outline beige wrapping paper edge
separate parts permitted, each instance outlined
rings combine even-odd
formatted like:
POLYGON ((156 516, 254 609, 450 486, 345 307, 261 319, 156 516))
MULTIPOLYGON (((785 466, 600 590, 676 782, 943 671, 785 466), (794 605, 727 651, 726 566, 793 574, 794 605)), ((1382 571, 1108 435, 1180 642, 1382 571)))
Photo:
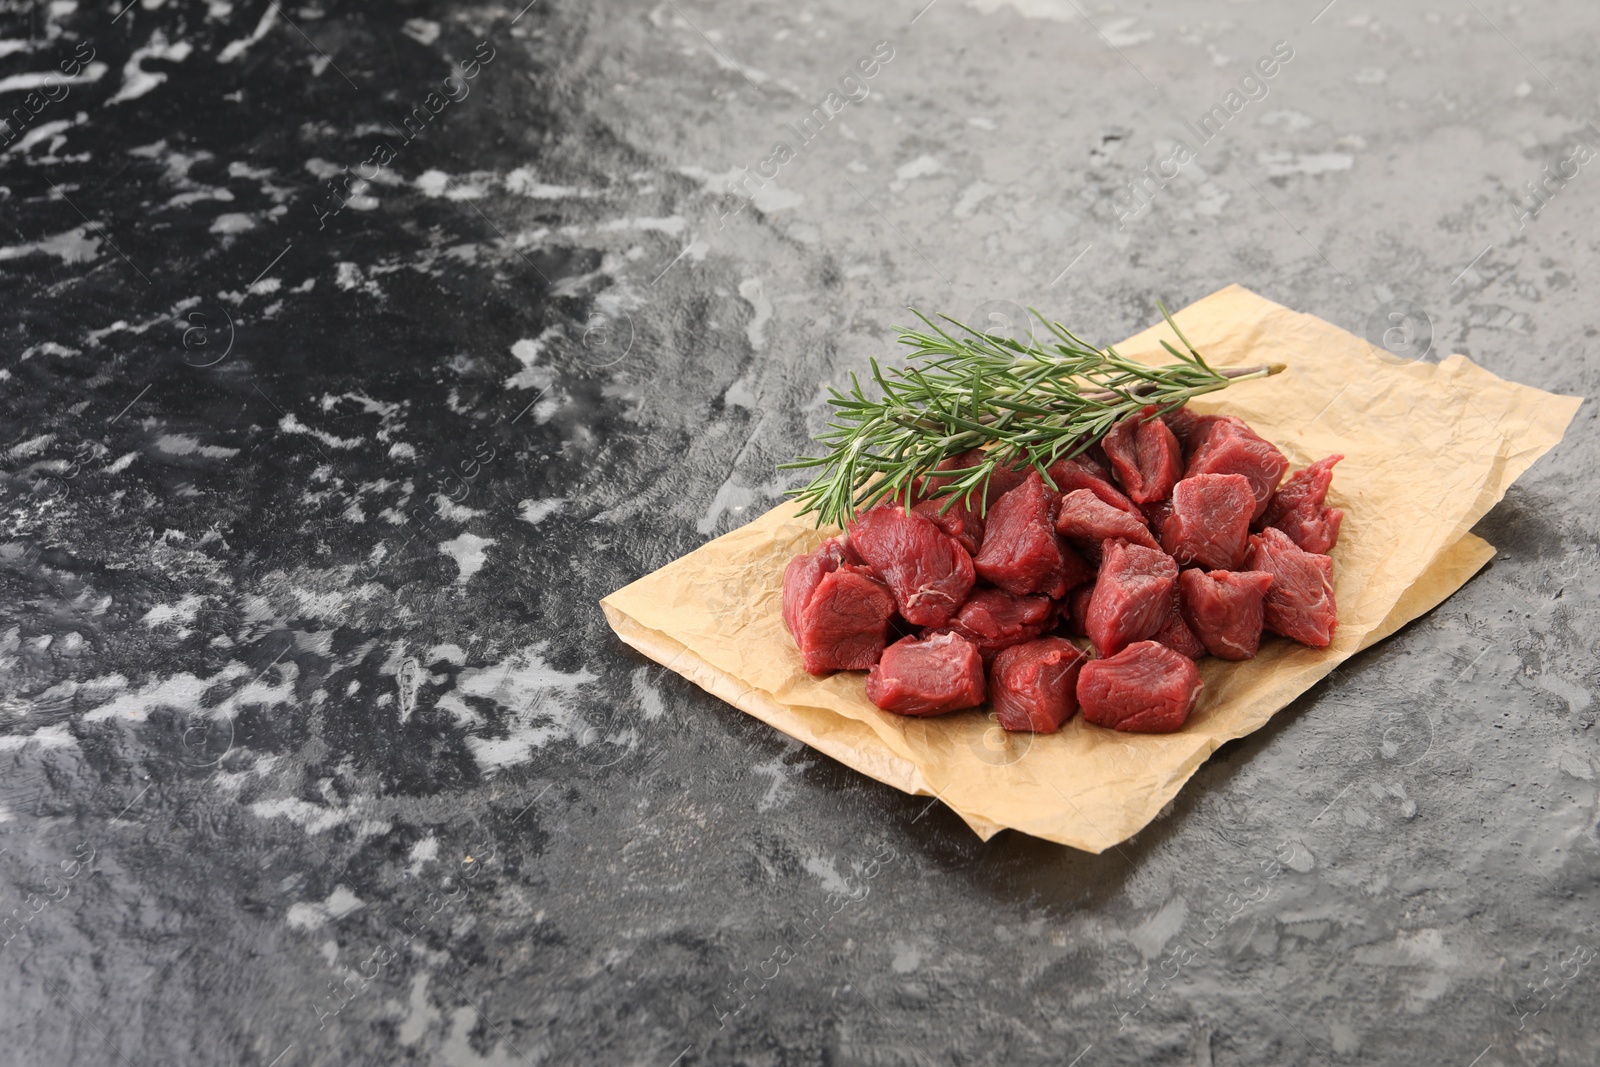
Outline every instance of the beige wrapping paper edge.
MULTIPOLYGON (((1212 364, 1222 366, 1282 360, 1290 369, 1270 380, 1242 383, 1194 402, 1195 409, 1239 414, 1286 452, 1296 468, 1332 452, 1344 452, 1329 500, 1348 514, 1334 558, 1341 624, 1329 649, 1312 651, 1272 637, 1249 663, 1203 662, 1207 691, 1185 730, 1169 735, 1124 735, 1072 720, 1055 736, 1005 735, 978 711, 919 721, 886 714, 866 702, 859 672, 817 679, 805 674, 781 620, 781 573, 787 560, 823 538, 786 503, 602 600, 608 622, 625 642, 728 702, 870 776, 909 793, 937 796, 986 839, 1005 827, 1098 853, 1145 827, 1217 747, 1256 729, 1344 660, 1442 602, 1494 555, 1492 547, 1467 532, 1532 462, 1559 441, 1581 401, 1503 381, 1458 355, 1435 364, 1393 365, 1358 337, 1233 285, 1177 313, 1178 324, 1212 364)), ((1163 324, 1117 346, 1124 355, 1153 362, 1167 360, 1158 343, 1171 333, 1163 324)))
MULTIPOLYGON (((826 709, 789 707, 770 694, 744 685, 731 675, 716 668, 668 635, 640 625, 612 603, 601 601, 607 620, 621 640, 647 657, 696 684, 713 695, 868 776, 911 794, 934 795, 916 765, 893 754, 865 724, 836 715, 826 709)), ((1494 556, 1495 548, 1471 533, 1454 545, 1402 599, 1369 644, 1382 639, 1437 606, 1494 556)), ((952 809, 985 841, 1006 827, 977 814, 952 809)))

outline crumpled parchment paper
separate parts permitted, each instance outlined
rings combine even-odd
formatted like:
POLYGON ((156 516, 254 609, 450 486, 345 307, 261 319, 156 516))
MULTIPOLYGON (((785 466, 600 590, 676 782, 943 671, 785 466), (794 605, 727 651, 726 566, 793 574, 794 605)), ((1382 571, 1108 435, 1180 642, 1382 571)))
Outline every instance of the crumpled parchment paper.
MULTIPOLYGON (((1185 728, 1168 736, 1127 734, 1088 725, 1077 715, 1055 735, 1006 734, 982 708, 923 720, 881 712, 865 698, 863 671, 816 678, 806 674, 781 617, 781 575, 789 559, 837 531, 816 529, 789 502, 604 598, 602 608, 621 640, 735 706, 873 778, 907 792, 938 797, 986 840, 1005 826, 1097 854, 1135 834, 1153 819, 1209 755, 1225 742, 1252 732, 1343 661, 1438 605, 1495 555, 1493 547, 1468 532, 1532 463, 1558 442, 1582 401, 1505 381, 1460 356, 1407 364, 1323 320, 1279 306, 1239 286, 1229 286, 1174 316, 1195 347, 1216 367, 1283 361, 1289 369, 1269 379, 1243 382, 1191 402, 1196 412, 1237 414, 1290 457, 1292 471, 1333 452, 1343 453, 1327 502, 1347 512, 1332 559, 1340 623, 1330 648, 1316 651, 1267 634, 1258 657, 1249 662, 1200 661, 1206 689, 1185 728)), ((1163 322, 1116 347, 1124 355, 1150 363, 1170 362, 1159 340, 1178 341, 1163 322)))

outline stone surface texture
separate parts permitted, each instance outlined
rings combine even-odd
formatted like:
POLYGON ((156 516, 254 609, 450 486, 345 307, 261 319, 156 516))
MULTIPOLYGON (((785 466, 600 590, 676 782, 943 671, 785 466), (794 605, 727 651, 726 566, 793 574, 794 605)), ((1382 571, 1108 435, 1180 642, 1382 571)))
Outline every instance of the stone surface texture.
POLYGON ((603 625, 599 597, 777 503, 834 386, 887 355, 907 304, 1005 329, 1030 305, 1108 342, 1233 281, 1366 335, 1406 360, 1462 351, 1500 375, 1571 395, 1595 392, 1600 80, 1594 3, 1485 0, 1009 0, 420 3, 54 0, 0 10, 0 287, 0 507, 0 1058, 9 1064, 936 1065, 1592 1064, 1600 1056, 1596 708, 1600 623, 1595 406, 1478 527, 1501 555, 1452 599, 1211 760, 1152 827, 1099 857, 1005 833, 984 845, 938 803, 898 794, 790 741, 623 648, 603 625))

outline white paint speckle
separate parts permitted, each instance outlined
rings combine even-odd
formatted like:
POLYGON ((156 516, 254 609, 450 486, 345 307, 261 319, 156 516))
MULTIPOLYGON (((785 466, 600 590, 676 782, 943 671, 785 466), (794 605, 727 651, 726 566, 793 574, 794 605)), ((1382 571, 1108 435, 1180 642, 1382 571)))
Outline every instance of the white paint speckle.
POLYGON ((1137 19, 1133 17, 1123 17, 1110 20, 1099 26, 1099 30, 1109 44, 1116 48, 1128 48, 1153 39, 1155 35, 1151 30, 1137 28, 1137 19))
POLYGON ((649 681, 650 667, 638 667, 631 675, 631 685, 634 696, 639 701, 644 719, 649 721, 661 718, 665 715, 665 706, 660 693, 649 681))
POLYGON ((558 497, 541 500, 529 499, 519 502, 519 515, 522 520, 534 525, 538 524, 548 517, 559 512, 567 502, 565 498, 558 497))
POLYGON ((795 207, 804 202, 803 195, 780 187, 775 181, 766 181, 752 190, 746 178, 746 168, 734 167, 723 173, 717 173, 693 166, 681 166, 678 173, 700 181, 708 194, 719 198, 741 189, 736 195, 745 195, 763 213, 768 214, 795 207))
POLYGON ((760 350, 764 344, 764 330, 772 314, 772 305, 764 293, 762 282, 757 278, 749 278, 741 281, 738 289, 740 296, 753 308, 753 315, 746 327, 746 335, 753 349, 760 350))
POLYGON ((155 605, 140 620, 145 626, 152 629, 171 623, 192 623, 202 602, 202 597, 192 594, 184 597, 175 605, 155 605))
POLYGON ((493 539, 484 538, 469 532, 464 532, 455 538, 440 544, 441 551, 455 559, 459 569, 457 584, 465 584, 481 569, 486 561, 486 548, 497 542, 493 539))
POLYGON ((852 892, 845 878, 838 873, 831 859, 813 856, 805 859, 804 869, 819 880, 822 889, 827 893, 842 896, 849 896, 852 892))
POLYGON ((414 1045, 429 1032, 433 1025, 442 1021, 442 1016, 431 1004, 427 992, 430 975, 425 972, 414 975, 412 980, 409 999, 409 1013, 399 1026, 398 1039, 402 1045, 414 1045))
POLYGON ((80 350, 68 347, 53 341, 46 341, 23 350, 18 361, 25 361, 36 355, 44 355, 68 358, 81 354, 80 350))
POLYGON ((440 37, 441 29, 439 22, 422 18, 410 18, 403 24, 402 32, 424 46, 433 44, 440 37))
POLYGON ((1073 0, 968 0, 969 6, 984 14, 992 14, 1003 8, 1010 7, 1025 18, 1040 19, 1064 22, 1072 21, 1080 17, 1073 0))
POLYGON ((18 258, 36 253, 54 255, 67 264, 92 261, 99 253, 101 238, 88 236, 89 226, 80 226, 61 233, 42 238, 37 241, 7 246, 0 246, 0 261, 18 258))
POLYGON ((349 290, 360 284, 361 278, 360 268, 357 264, 346 261, 340 261, 336 267, 336 283, 341 290, 349 290))
POLYGON ((1290 132, 1295 132, 1309 128, 1314 125, 1316 120, 1310 116, 1294 110, 1272 110, 1261 115, 1259 122, 1262 126, 1281 128, 1290 132))
POLYGON ((431 834, 415 843, 408 856, 411 861, 407 869, 412 876, 419 874, 425 864, 436 859, 439 851, 439 843, 437 838, 431 834))
POLYGON ((442 494, 435 494, 432 499, 438 516, 445 521, 456 522, 465 522, 485 514, 482 510, 470 508, 459 504, 442 494))
POLYGON ((503 186, 507 191, 535 199, 587 198, 596 195, 590 191, 571 186, 549 184, 539 180, 531 167, 523 166, 508 172, 503 179, 503 186))
POLYGON ((254 219, 249 213, 233 212, 219 214, 209 228, 209 232, 217 234, 230 234, 242 232, 255 228, 256 224, 254 219))
POLYGON ((164 434, 154 442, 155 449, 166 454, 183 456, 194 455, 220 459, 231 458, 239 453, 239 449, 201 444, 196 437, 186 434, 164 434))
POLYGON ((615 232, 637 230, 658 232, 673 236, 681 235, 687 227, 687 220, 680 216, 659 217, 661 218, 647 217, 614 219, 595 227, 596 232, 615 232))
POLYGON ((584 727, 568 701, 575 690, 596 680, 596 676, 583 668, 573 672, 558 671, 543 658, 541 646, 530 646, 517 651, 500 662, 480 668, 465 668, 457 674, 455 687, 439 695, 436 706, 455 715, 458 722, 475 728, 466 741, 483 771, 492 771, 532 759, 533 750, 558 739, 576 738, 584 727), (466 696, 490 699, 508 711, 502 718, 503 736, 484 736, 475 729, 481 726, 481 717, 465 700, 466 696))
POLYGON ((917 947, 902 941, 895 941, 892 946, 893 954, 891 965, 894 972, 898 974, 908 974, 914 972, 923 960, 922 954, 917 947))
POLYGON ((709 534, 716 528, 724 513, 742 514, 757 498, 754 490, 737 482, 731 475, 718 489, 706 511, 697 523, 697 530, 703 534, 709 534))
POLYGON ((98 81, 109 69, 105 63, 90 63, 77 77, 64 77, 57 71, 21 73, 0 78, 0 94, 44 88, 63 84, 67 85, 98 81))
POLYGON ((327 432, 313 429, 302 423, 293 412, 283 414, 278 424, 280 430, 287 433, 305 434, 313 437, 332 448, 345 449, 352 449, 360 445, 364 439, 359 437, 349 438, 341 438, 327 432))
POLYGON ((798 750, 798 742, 785 747, 785 752, 752 767, 752 773, 771 778, 771 783, 767 791, 757 803, 757 810, 764 812, 780 806, 787 797, 791 779, 813 764, 809 760, 792 763, 784 762, 787 756, 798 750))
POLYGON ((0 751, 17 751, 32 742, 43 748, 51 749, 77 746, 77 741, 71 734, 66 723, 59 723, 52 726, 44 727, 31 734, 16 734, 0 735, 0 751))
POLYGON ((444 643, 433 646, 427 653, 424 661, 429 665, 442 661, 451 663, 458 666, 465 665, 467 657, 466 652, 459 646, 453 643, 444 643))
POLYGON ((997 187, 979 179, 969 185, 961 194, 952 211, 953 216, 959 219, 972 218, 981 204, 997 191, 997 187))
POLYGON ((890 189, 897 192, 905 190, 911 181, 939 174, 944 170, 942 163, 930 154, 924 154, 896 168, 896 179, 889 184, 890 189))
POLYGON ((299 670, 292 658, 285 657, 271 670, 263 672, 260 668, 240 661, 231 661, 215 674, 205 678, 186 672, 150 681, 138 690, 127 690, 128 680, 119 675, 84 683, 85 701, 103 699, 105 689, 116 694, 83 716, 85 723, 114 718, 141 722, 147 720, 151 711, 161 708, 200 712, 212 719, 231 719, 245 706, 289 703, 295 701, 294 686, 299 670), (201 700, 214 687, 242 679, 247 681, 219 704, 207 708, 201 700))
MULTIPOLYGON (((7 154, 28 152, 34 145, 63 133, 74 125, 72 120, 63 119, 44 123, 30 130, 7 150, 7 154)), ((49 150, 52 154, 64 141, 64 137, 53 142, 49 150)))
POLYGON ((363 902, 346 886, 338 885, 323 902, 298 902, 288 909, 286 919, 289 927, 309 930, 319 928, 331 919, 338 919, 364 906, 363 902))
MULTIPOLYGON (((251 45, 263 38, 270 29, 279 9, 276 3, 267 5, 252 33, 248 36, 231 42, 221 50, 217 57, 218 62, 229 63, 245 53, 251 45)), ((219 18, 231 11, 231 4, 219 5, 213 3, 212 14, 219 18), (216 14, 218 6, 227 8, 222 14, 216 14)))
POLYGON ((414 182, 415 187, 426 196, 433 198, 443 196, 449 183, 449 176, 439 169, 429 169, 417 177, 414 182))
POLYGON ((148 44, 133 51, 123 67, 123 84, 117 93, 107 101, 105 106, 110 106, 143 96, 165 82, 169 75, 165 72, 147 72, 142 69, 142 62, 147 59, 155 59, 170 62, 182 62, 193 52, 193 44, 182 40, 169 44, 163 30, 157 29, 152 32, 148 44))
POLYGON ((1168 943, 1182 928, 1187 917, 1187 906, 1182 897, 1175 897, 1162 906, 1157 913, 1128 933, 1128 939, 1147 960, 1157 957, 1168 943))
POLYGON ((552 326, 543 331, 537 338, 517 340, 510 348, 511 353, 522 365, 522 369, 505 382, 507 388, 547 390, 553 385, 554 375, 550 368, 539 365, 538 361, 549 340, 562 335, 559 327, 552 326))
POLYGON ((1347 153, 1336 152, 1301 154, 1285 151, 1263 151, 1258 153, 1257 161, 1265 166, 1269 177, 1285 177, 1298 174, 1311 175, 1350 170, 1353 166, 1354 157, 1347 153))

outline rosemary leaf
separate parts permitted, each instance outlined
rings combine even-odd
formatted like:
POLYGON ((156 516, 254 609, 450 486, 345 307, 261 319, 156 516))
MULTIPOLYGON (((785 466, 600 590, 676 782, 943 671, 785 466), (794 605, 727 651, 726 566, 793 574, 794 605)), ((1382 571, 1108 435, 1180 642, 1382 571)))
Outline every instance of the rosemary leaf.
POLYGON ((822 469, 809 484, 791 491, 820 524, 842 525, 888 496, 905 499, 922 478, 930 495, 947 496, 946 509, 962 498, 982 498, 995 471, 1021 462, 1042 472, 1059 459, 1080 454, 1102 438, 1117 422, 1151 404, 1163 415, 1195 396, 1224 388, 1232 382, 1279 373, 1281 364, 1223 370, 1212 369, 1160 304, 1161 314, 1185 349, 1161 342, 1177 362, 1156 368, 1127 359, 1110 347, 1094 348, 1064 326, 1033 312, 1050 331, 1044 339, 1030 336, 1028 342, 981 332, 942 315, 959 336, 912 308, 929 332, 898 328, 911 366, 886 368, 871 359, 871 376, 883 396, 870 400, 853 372, 848 393, 829 389, 833 418, 816 440, 828 449, 824 455, 800 457, 779 469, 822 469), (986 445, 982 459, 970 468, 934 475, 940 461, 986 445))

